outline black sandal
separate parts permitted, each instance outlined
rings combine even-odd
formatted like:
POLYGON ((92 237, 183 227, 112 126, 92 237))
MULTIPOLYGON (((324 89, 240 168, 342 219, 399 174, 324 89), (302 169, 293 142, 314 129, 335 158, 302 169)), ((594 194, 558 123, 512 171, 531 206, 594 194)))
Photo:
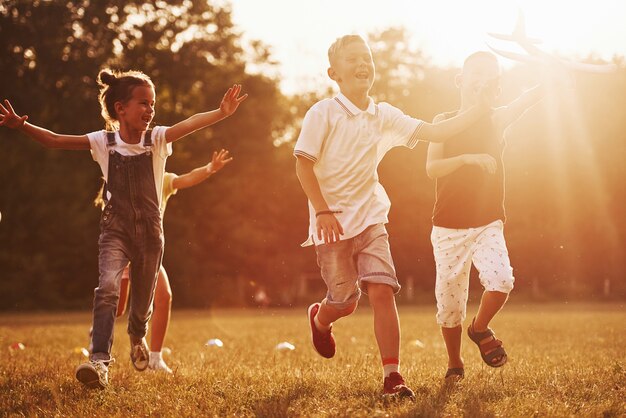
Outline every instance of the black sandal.
POLYGON ((496 368, 504 365, 507 361, 507 354, 502 345, 502 341, 497 339, 494 332, 489 328, 483 332, 478 332, 474 331, 474 318, 471 325, 468 327, 467 332, 470 339, 478 346, 482 359, 488 366, 496 368), (491 339, 483 343, 480 342, 491 337, 491 339), (498 360, 494 362, 497 358, 498 360))
POLYGON ((459 379, 459 380, 464 378, 464 368, 448 368, 448 369, 445 376, 446 381, 449 378, 454 377, 455 379, 459 379))

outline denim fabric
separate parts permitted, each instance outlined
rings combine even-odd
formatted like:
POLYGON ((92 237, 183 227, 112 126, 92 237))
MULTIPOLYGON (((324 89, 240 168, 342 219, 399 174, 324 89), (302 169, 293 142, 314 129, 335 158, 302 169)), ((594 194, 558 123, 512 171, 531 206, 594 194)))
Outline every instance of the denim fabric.
POLYGON ((164 242, 162 224, 154 178, 152 155, 148 152, 134 156, 124 156, 116 152, 110 154, 108 176, 106 187, 111 194, 111 199, 107 201, 101 216, 99 244, 99 284, 94 293, 93 324, 93 347, 91 359, 96 360, 109 360, 113 341, 113 332, 122 274, 125 267, 130 261, 130 292, 128 333, 139 338, 144 337, 151 314, 157 275, 162 259, 164 242))
POLYGON ((321 271, 321 275, 327 286, 328 290, 326 298, 328 304, 338 309, 342 309, 351 305, 360 298, 362 292, 367 293, 367 283, 385 284, 391 286, 396 294, 400 289, 391 255, 387 231, 383 224, 376 224, 370 226, 355 237, 333 243, 316 245, 317 261, 321 271))

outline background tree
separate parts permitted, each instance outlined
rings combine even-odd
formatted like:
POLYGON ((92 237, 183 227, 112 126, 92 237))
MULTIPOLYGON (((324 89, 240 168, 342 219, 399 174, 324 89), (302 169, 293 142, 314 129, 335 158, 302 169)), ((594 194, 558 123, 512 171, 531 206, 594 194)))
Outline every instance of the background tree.
MULTIPOLYGON (((175 144, 166 170, 179 173, 207 163, 213 150, 227 147, 236 160, 218 176, 171 199, 165 218, 166 246, 164 263, 171 275, 175 306, 201 306, 250 302, 255 289, 264 286, 273 302, 285 305, 295 302, 294 291, 302 274, 318 274, 313 248, 299 248, 307 233, 307 202, 296 177, 292 152, 305 111, 321 97, 332 97, 333 91, 282 95, 270 48, 257 41, 244 45, 227 3, 181 1, 82 1, 64 3, 44 1, 13 1, 0 3, 0 92, 35 123, 63 133, 83 133, 101 129, 95 77, 102 67, 143 70, 154 79, 157 90, 156 124, 168 125, 197 112, 216 108, 227 86, 240 82, 250 96, 234 116, 175 144)), ((517 280, 517 294, 534 291, 561 298, 601 297, 608 279, 612 297, 625 297, 625 164, 626 76, 623 59, 616 58, 620 71, 611 75, 578 74, 574 91, 551 85, 546 99, 509 130, 506 155, 507 215, 506 233, 517 280)), ((0 129, 0 212, 0 309, 89 308, 97 277, 98 210, 91 204, 100 182, 100 170, 87 153, 47 150, 8 129, 0 129)), ((428 300, 433 299, 434 267, 429 239, 435 185, 425 174, 426 143, 420 143, 415 150, 393 149, 380 164, 381 180, 393 202, 390 217, 391 246, 401 284, 411 277, 428 300)), ((453 78, 459 69, 435 67, 421 51, 410 46, 406 28, 391 28, 369 35, 378 73, 372 94, 377 101, 387 101, 411 115, 429 121, 440 112, 456 109, 459 101, 453 78)), ((520 65, 503 73, 503 104, 540 80, 538 73, 520 65)))
MULTIPOLYGON (((183 194, 172 202, 165 225, 168 237, 166 263, 170 262, 176 294, 188 304, 211 302, 221 278, 253 273, 268 275, 274 264, 262 251, 273 246, 284 231, 276 227, 276 203, 284 186, 274 180, 282 176, 273 143, 273 133, 280 128, 275 121, 284 121, 277 80, 247 71, 249 64, 267 65, 268 51, 257 41, 252 51, 244 52, 239 35, 231 22, 229 6, 187 1, 163 2, 97 2, 81 1, 62 4, 55 2, 9 2, 0 7, 0 46, 3 72, 0 89, 20 113, 29 114, 33 122, 59 132, 82 133, 99 129, 104 125, 99 115, 95 77, 101 68, 140 69, 152 77, 157 87, 156 123, 167 125, 199 111, 215 109, 229 84, 242 83, 250 98, 234 117, 177 144, 167 169, 176 173, 206 163, 215 148, 228 148, 237 161, 211 183, 183 194)), ((4 128, 0 133, 6 155, 0 169, 2 223, 0 227, 0 293, 3 309, 89 306, 91 290, 97 282, 96 249, 99 213, 91 203, 100 181, 98 168, 87 154, 47 150, 4 128)))

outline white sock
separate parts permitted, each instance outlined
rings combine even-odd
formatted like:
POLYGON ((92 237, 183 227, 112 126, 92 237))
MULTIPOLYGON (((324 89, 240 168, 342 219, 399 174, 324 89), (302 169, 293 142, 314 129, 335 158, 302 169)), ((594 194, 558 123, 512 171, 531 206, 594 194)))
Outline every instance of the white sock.
POLYGON ((387 364, 383 366, 384 378, 388 377, 391 373, 395 372, 398 373, 399 371, 399 364, 387 364))
POLYGON ((317 314, 314 318, 314 323, 317 329, 320 331, 326 332, 327 331, 330 329, 330 323, 329 325, 325 325, 321 323, 318 319, 318 318, 317 314))
POLYGON ((162 359, 162 353, 161 351, 155 352, 151 351, 149 354, 149 362, 153 364, 156 363, 160 362, 162 359))

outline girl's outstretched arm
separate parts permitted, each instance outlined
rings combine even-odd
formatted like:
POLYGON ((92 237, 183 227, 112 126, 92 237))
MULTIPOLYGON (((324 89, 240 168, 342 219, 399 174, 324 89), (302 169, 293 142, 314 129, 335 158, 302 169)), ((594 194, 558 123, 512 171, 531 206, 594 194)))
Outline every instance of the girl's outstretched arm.
POLYGON ((221 169, 227 164, 232 161, 233 157, 229 157, 229 152, 223 149, 218 152, 217 151, 213 153, 212 161, 206 165, 197 168, 187 173, 177 176, 172 183, 173 188, 178 189, 183 189, 191 187, 200 183, 205 180, 213 174, 217 173, 221 169))
POLYGON ((220 104, 219 109, 207 112, 196 114, 168 128, 165 133, 166 142, 172 142, 182 138, 187 135, 201 129, 211 125, 233 114, 237 109, 240 103, 248 97, 248 95, 239 96, 241 89, 241 85, 236 84, 227 90, 220 104))
POLYGON ((5 98, 4 104, 0 104, 0 126, 5 126, 9 128, 17 130, 31 137, 32 139, 49 148, 53 148, 73 150, 90 150, 90 144, 87 135, 64 135, 55 133, 51 131, 26 122, 28 118, 28 115, 21 116, 17 115, 9 101, 5 98))

